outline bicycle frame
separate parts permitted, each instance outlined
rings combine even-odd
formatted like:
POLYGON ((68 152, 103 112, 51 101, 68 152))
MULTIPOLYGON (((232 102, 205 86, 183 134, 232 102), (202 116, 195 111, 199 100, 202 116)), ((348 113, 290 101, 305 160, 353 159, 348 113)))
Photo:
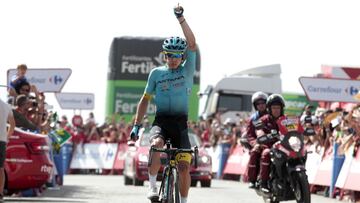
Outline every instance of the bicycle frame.
POLYGON ((165 149, 156 148, 152 147, 150 149, 149 156, 149 160, 148 164, 151 165, 152 159, 152 152, 162 152, 167 154, 167 160, 163 171, 161 184, 159 192, 159 202, 166 203, 180 203, 179 184, 178 179, 179 181, 179 173, 178 175, 176 156, 179 153, 195 153, 194 163, 197 168, 198 147, 195 145, 194 150, 190 149, 183 149, 171 148, 170 140, 167 140, 165 149))

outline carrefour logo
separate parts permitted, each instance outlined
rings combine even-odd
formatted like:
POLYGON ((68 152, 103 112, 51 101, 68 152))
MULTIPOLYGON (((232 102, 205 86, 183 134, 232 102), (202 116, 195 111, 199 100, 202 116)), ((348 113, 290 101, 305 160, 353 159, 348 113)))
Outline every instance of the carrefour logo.
POLYGON ((91 104, 93 102, 92 99, 88 98, 87 97, 84 101, 87 105, 91 104))
POLYGON ((353 86, 349 86, 351 87, 345 89, 345 92, 351 95, 352 96, 357 95, 359 91, 359 89, 353 86))
POLYGON ((56 85, 61 84, 63 82, 63 78, 59 75, 55 75, 51 77, 50 76, 49 81, 50 83, 54 83, 56 85))
POLYGON ((105 159, 106 161, 111 160, 113 159, 111 158, 113 158, 115 154, 112 148, 109 148, 106 153, 105 155, 105 159))

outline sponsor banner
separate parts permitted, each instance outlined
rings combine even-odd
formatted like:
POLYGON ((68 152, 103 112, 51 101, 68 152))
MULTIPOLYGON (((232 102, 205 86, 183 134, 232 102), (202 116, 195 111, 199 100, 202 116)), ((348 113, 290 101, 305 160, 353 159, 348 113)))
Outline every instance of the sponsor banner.
POLYGON ((118 169, 123 170, 124 168, 125 160, 126 156, 126 152, 128 148, 128 145, 125 143, 121 143, 123 144, 119 144, 118 150, 116 156, 114 163, 113 169, 118 169))
MULTIPOLYGON (((285 101, 285 113, 286 115, 297 116, 301 115, 304 109, 305 105, 310 104, 310 103, 306 97, 305 95, 296 94, 286 93, 285 93, 281 95, 284 97, 285 101)), ((316 109, 317 105, 317 103, 313 102, 311 102, 311 105, 315 107, 313 108, 316 109)))
MULTIPOLYGON (((151 70, 156 67, 165 65, 164 57, 162 51, 162 44, 165 38, 125 37, 120 37, 114 39, 111 46, 110 55, 110 62, 108 80, 144 80, 146 81, 151 70)), ((195 84, 199 84, 200 78, 200 54, 197 50, 196 73, 195 71, 194 82, 195 84)))
MULTIPOLYGON (((144 90, 144 87, 115 87, 115 95, 114 110, 121 115, 135 115, 138 103, 143 94, 144 90)), ((153 103, 149 103, 147 111, 147 114, 152 115, 154 115, 156 110, 154 105, 153 103)))
POLYGON ((94 109, 95 96, 91 93, 56 93, 55 95, 57 100, 59 104, 62 109, 85 109, 90 110, 94 109))
POLYGON ((249 155, 248 151, 244 151, 244 149, 242 146, 238 146, 234 148, 230 155, 228 159, 223 173, 225 174, 229 174, 244 175, 246 171, 250 155, 249 157, 249 155))
POLYGON ((305 162, 306 173, 308 177, 308 180, 310 184, 314 184, 317 171, 316 169, 318 169, 321 162, 322 157, 324 148, 322 147, 320 151, 318 152, 317 153, 316 147, 317 146, 313 144, 307 148, 307 152, 308 151, 312 152, 307 154, 306 164, 305 162))
POLYGON ((359 149, 356 153, 356 157, 354 158, 353 158, 349 171, 348 175, 343 188, 344 189, 359 191, 360 191, 360 182, 355 180, 359 180, 360 178, 360 151, 359 149))
POLYGON ((336 182, 335 186, 339 188, 344 188, 344 186, 346 182, 348 174, 349 174, 350 168, 352 164, 353 158, 352 154, 354 149, 354 146, 351 146, 345 153, 345 160, 343 164, 340 172, 336 182))
MULTIPOLYGON (((107 97, 106 110, 106 114, 110 119, 114 114, 117 119, 119 115, 125 117, 126 121, 131 121, 136 112, 137 106, 142 96, 146 85, 146 81, 138 81, 122 80, 117 81, 108 81, 107 88, 107 97)), ((197 120, 199 100, 197 94, 199 90, 199 85, 194 84, 189 99, 189 120, 197 120)), ((151 99, 146 114, 148 115, 150 120, 152 120, 155 114, 156 110, 155 105, 151 99)))
POLYGON ((87 144, 82 145, 84 146, 78 145, 78 146, 74 152, 70 167, 72 169, 112 169, 114 164, 115 159, 117 150, 118 148, 118 144, 94 143, 89 143, 87 144))
POLYGON ((327 149, 326 153, 319 166, 316 173, 313 184, 317 185, 330 186, 332 174, 333 158, 333 154, 332 156, 333 151, 333 147, 332 146, 327 149))
POLYGON ((318 101, 341 102, 345 102, 356 103, 360 102, 360 96, 359 92, 360 86, 360 80, 340 79, 318 78, 304 77, 300 77, 299 80, 305 93, 309 100, 314 101, 318 101))
MULTIPOLYGON (((67 68, 55 68, 53 69, 47 68, 45 69, 28 69, 26 73, 26 77, 29 82, 31 85, 35 85, 40 92, 60 92, 68 79, 72 73, 71 69, 67 68)), ((15 69, 9 69, 7 73, 7 84, 10 84, 11 77, 12 77, 16 74, 17 70, 15 69)))

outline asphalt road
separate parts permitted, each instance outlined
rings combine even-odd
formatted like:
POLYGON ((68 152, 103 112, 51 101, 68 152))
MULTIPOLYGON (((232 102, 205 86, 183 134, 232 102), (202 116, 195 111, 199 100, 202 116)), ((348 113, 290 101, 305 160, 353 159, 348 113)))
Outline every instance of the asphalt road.
MULTIPOLYGON (((123 176, 111 176, 89 175, 66 175, 64 181, 64 186, 57 188, 48 189, 43 193, 41 197, 33 198, 19 198, 7 197, 5 202, 47 202, 51 203, 60 202, 82 202, 87 202, 136 203, 140 203, 149 202, 146 197, 148 182, 145 182, 145 186, 124 186, 123 176)), ((199 185, 195 188, 191 188, 188 200, 189 203, 230 203, 234 202, 249 203, 263 203, 262 198, 256 195, 254 191, 247 188, 247 185, 242 183, 233 181, 213 180, 211 188, 201 188, 199 185)), ((312 202, 319 203, 335 203, 340 201, 328 198, 325 198, 319 195, 312 195, 312 202)))

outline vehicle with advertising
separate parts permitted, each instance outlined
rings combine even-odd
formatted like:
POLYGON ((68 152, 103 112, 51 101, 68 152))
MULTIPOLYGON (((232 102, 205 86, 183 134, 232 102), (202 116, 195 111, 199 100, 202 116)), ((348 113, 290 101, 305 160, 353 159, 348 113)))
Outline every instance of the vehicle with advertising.
MULTIPOLYGON (((144 132, 132 147, 130 145, 126 155, 124 170, 123 172, 124 178, 124 185, 131 185, 133 184, 138 186, 144 184, 144 181, 148 180, 148 164, 150 144, 149 140, 150 136, 149 132, 144 132)), ((198 167, 196 169, 194 166, 194 162, 193 160, 190 172, 191 178, 191 186, 196 186, 198 181, 202 187, 210 187, 212 178, 212 163, 211 156, 207 152, 203 146, 199 138, 193 133, 189 133, 189 137, 191 145, 191 147, 200 146, 199 151, 198 161, 197 163, 198 167)), ((166 154, 161 154, 161 161, 163 165, 166 162, 166 154)), ((160 179, 162 175, 162 166, 160 170, 158 175, 158 179, 160 179)))
POLYGON ((270 179, 268 183, 271 192, 267 193, 262 192, 259 186, 259 180, 257 183, 256 191, 258 195, 262 196, 265 202, 277 203, 283 201, 295 200, 299 203, 310 203, 311 199, 309 185, 305 167, 306 157, 307 152, 304 146, 303 131, 299 119, 295 118, 288 118, 283 116, 278 119, 277 124, 279 128, 279 131, 274 130, 269 134, 261 133, 263 127, 261 121, 256 124, 257 134, 258 135, 257 142, 259 144, 265 144, 271 142, 275 139, 280 140, 272 146, 270 153, 271 158, 270 169, 270 179))
POLYGON ((280 64, 274 64, 272 65, 262 66, 242 71, 238 73, 223 78, 214 86, 208 86, 204 92, 200 93, 201 98, 200 103, 200 109, 202 109, 201 117, 204 119, 214 117, 216 113, 221 112, 221 118, 222 124, 228 117, 237 122, 240 118, 248 118, 252 108, 251 98, 252 94, 258 91, 264 92, 268 94, 277 93, 282 94, 280 73, 281 75, 281 69, 280 64))
POLYGON ((10 137, 6 151, 5 172, 6 176, 5 187, 9 193, 32 188, 39 188, 48 181, 52 172, 54 166, 49 156, 49 151, 48 136, 33 133, 16 128, 15 129, 14 134, 10 137))

